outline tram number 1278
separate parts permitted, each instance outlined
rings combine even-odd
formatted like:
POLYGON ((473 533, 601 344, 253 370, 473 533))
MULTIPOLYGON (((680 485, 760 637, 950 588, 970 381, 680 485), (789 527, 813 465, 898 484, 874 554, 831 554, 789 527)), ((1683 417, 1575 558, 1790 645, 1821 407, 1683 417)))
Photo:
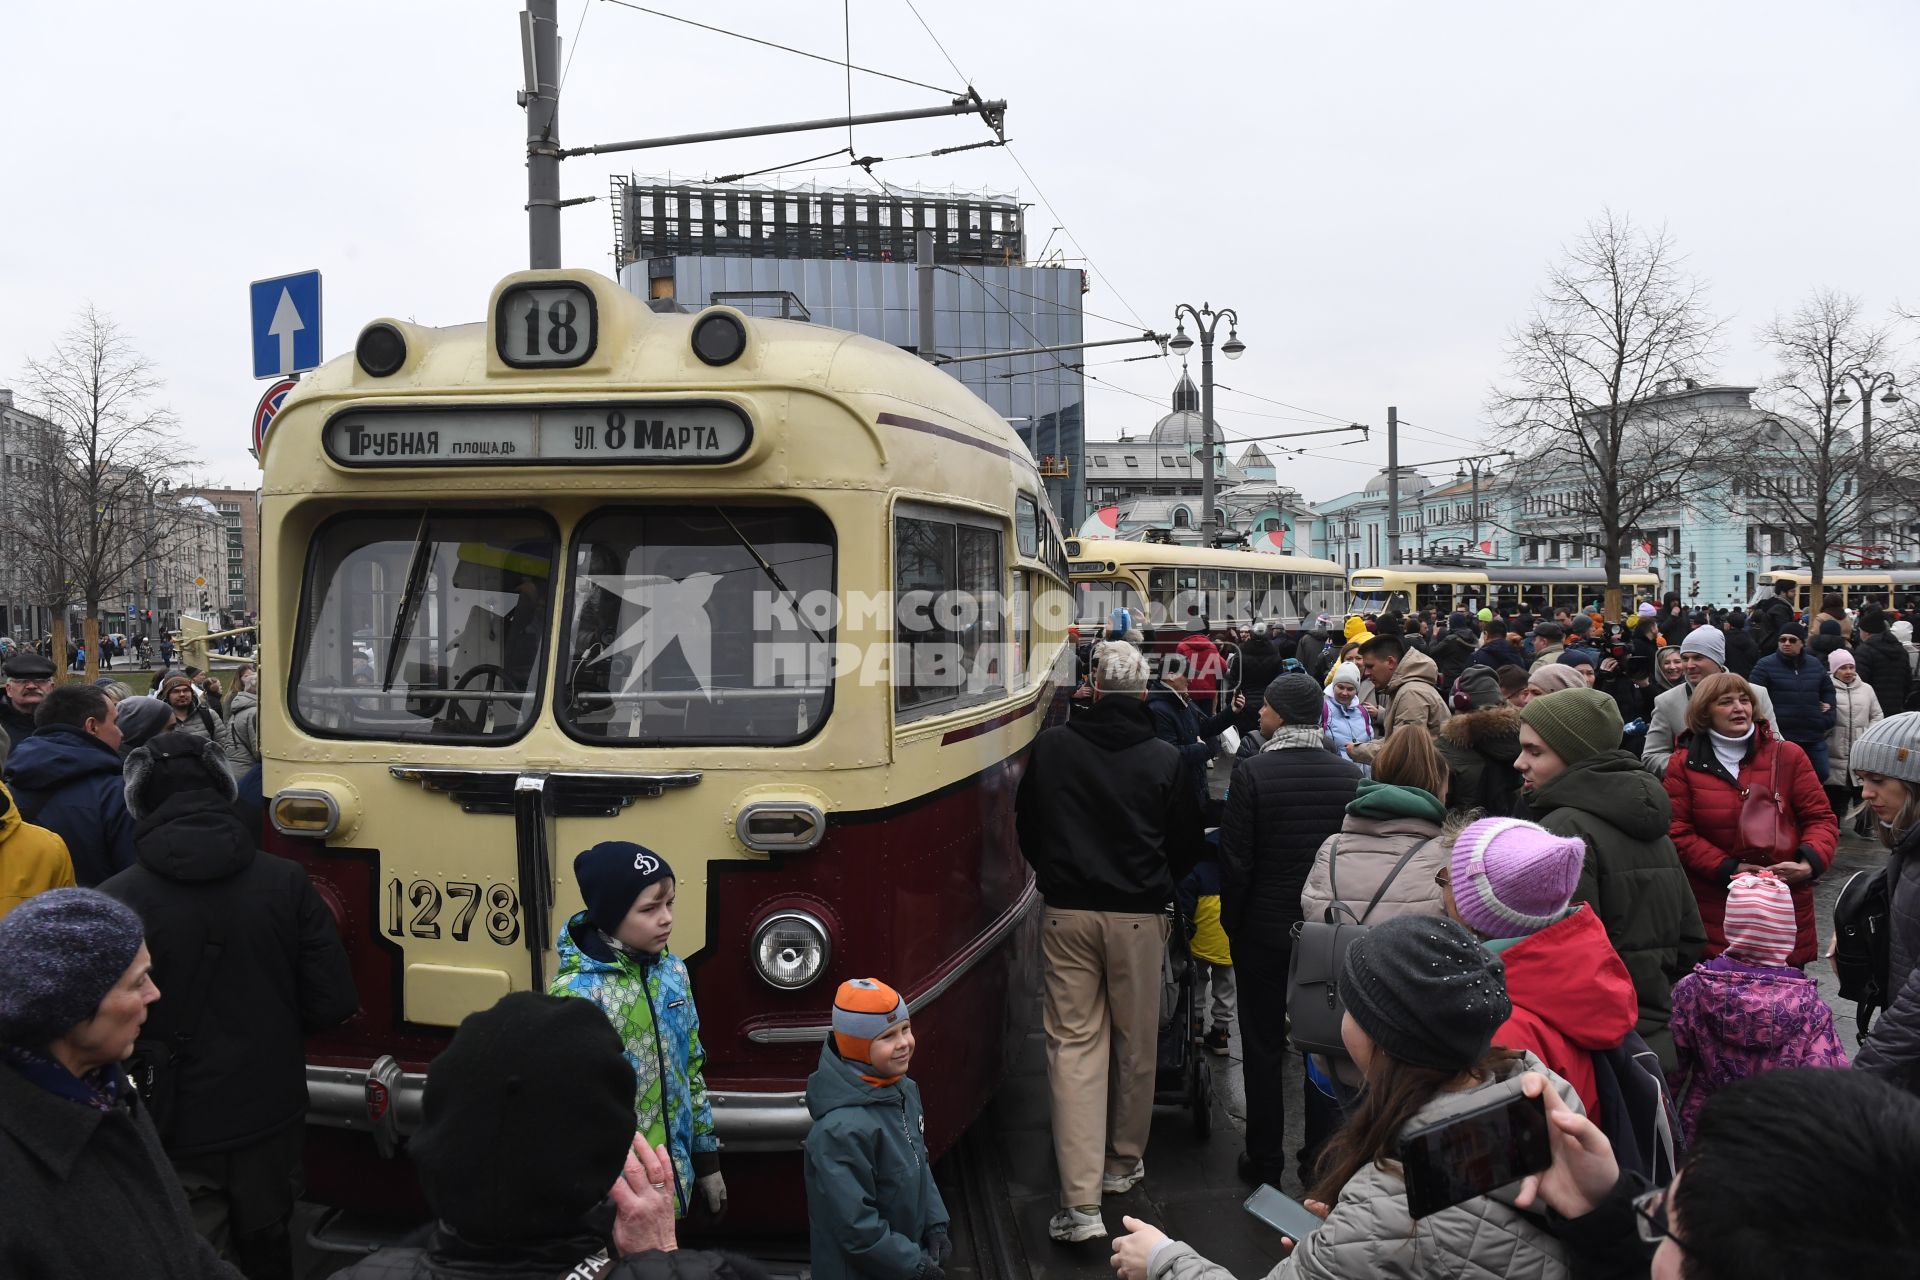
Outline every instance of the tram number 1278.
POLYGON ((438 940, 442 935, 441 913, 450 910, 447 927, 453 942, 467 942, 476 916, 485 905, 485 929, 494 942, 507 947, 520 940, 519 904, 514 888, 504 883, 485 888, 474 882, 447 881, 444 888, 430 880, 416 879, 406 886, 398 877, 387 881, 385 932, 396 938, 408 935, 419 939, 438 940))

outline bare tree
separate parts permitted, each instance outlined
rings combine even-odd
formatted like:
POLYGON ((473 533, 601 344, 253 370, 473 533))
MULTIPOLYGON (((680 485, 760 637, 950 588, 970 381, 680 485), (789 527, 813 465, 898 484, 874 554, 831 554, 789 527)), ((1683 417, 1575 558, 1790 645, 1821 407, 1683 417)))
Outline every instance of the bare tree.
POLYGON ((1765 389, 1767 407, 1777 414, 1732 441, 1728 470, 1747 497, 1787 534, 1810 563, 1810 597, 1816 609, 1822 596, 1826 561, 1834 550, 1867 538, 1883 505, 1920 480, 1911 414, 1873 414, 1875 396, 1886 390, 1890 404, 1899 402, 1887 383, 1896 348, 1889 325, 1868 320, 1857 296, 1821 289, 1785 316, 1778 316, 1759 331, 1779 363, 1765 389), (1861 429, 1854 428, 1853 396, 1861 400, 1861 429))
MULTIPOLYGON (((83 631, 89 680, 99 671, 100 611, 104 601, 128 588, 136 571, 175 535, 188 516, 177 503, 155 501, 155 484, 162 479, 177 480, 195 462, 180 440, 174 414, 153 402, 162 384, 150 361, 138 353, 111 318, 88 305, 45 358, 26 362, 27 380, 55 434, 62 479, 54 494, 66 514, 65 575, 85 609, 83 631)), ((51 510, 36 517, 44 527, 53 527, 61 517, 51 510)))
POLYGON ((1683 507, 1699 465, 1714 452, 1714 439, 1680 398, 1665 395, 1670 385, 1701 375, 1718 350, 1722 322, 1707 314, 1704 284, 1686 274, 1671 236, 1642 230, 1610 210, 1591 223, 1551 269, 1530 318, 1512 332, 1507 347, 1508 381, 1495 391, 1489 412, 1520 459, 1514 471, 1531 487, 1562 486, 1555 508, 1566 528, 1561 538, 1597 548, 1605 560, 1607 612, 1620 610, 1620 557, 1629 536, 1652 516, 1683 507))
POLYGON ((51 657, 58 670, 65 670, 70 643, 67 628, 68 607, 77 596, 70 565, 70 554, 82 513, 71 487, 66 455, 60 435, 51 429, 30 428, 10 441, 14 465, 4 507, 0 512, 7 546, 29 602, 47 609, 50 619, 51 657))

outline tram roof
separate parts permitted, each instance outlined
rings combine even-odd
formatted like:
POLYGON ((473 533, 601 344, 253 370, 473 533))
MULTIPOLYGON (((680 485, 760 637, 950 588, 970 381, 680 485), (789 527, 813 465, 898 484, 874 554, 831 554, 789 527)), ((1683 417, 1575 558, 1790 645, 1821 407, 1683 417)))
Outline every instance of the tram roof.
MULTIPOLYGON (((500 357, 488 320, 434 328, 388 317, 371 318, 366 325, 389 324, 406 338, 407 357, 399 370, 386 378, 370 375, 352 353, 332 359, 300 380, 288 396, 260 457, 271 480, 275 446, 285 444, 287 422, 372 401, 401 402, 521 399, 550 403, 615 395, 686 396, 802 388, 842 400, 872 428, 882 412, 938 418, 934 434, 1006 454, 1016 468, 1036 469, 1025 443, 1002 417, 958 380, 910 352, 855 333, 816 324, 752 316, 722 305, 691 313, 657 311, 599 272, 568 270, 513 273, 494 285, 485 313, 496 316, 502 292, 513 285, 574 282, 591 289, 597 309, 598 341, 591 359, 574 368, 512 368, 500 357), (736 316, 748 334, 745 352, 733 362, 717 366, 706 364, 692 351, 692 329, 702 317, 718 310, 736 316)), ((316 438, 289 460, 295 472, 268 490, 310 487, 305 468, 322 455, 316 438)), ((784 420, 755 422, 757 431, 794 433, 800 424, 784 420)), ((421 469, 444 476, 471 468, 448 466, 421 469)))
POLYGON ((1069 557, 1115 561, 1116 565, 1213 568, 1257 572, 1318 572, 1344 576, 1344 570, 1334 561, 1274 553, 1214 549, 1114 539, 1082 539, 1073 540, 1080 549, 1076 552, 1069 546, 1069 557))

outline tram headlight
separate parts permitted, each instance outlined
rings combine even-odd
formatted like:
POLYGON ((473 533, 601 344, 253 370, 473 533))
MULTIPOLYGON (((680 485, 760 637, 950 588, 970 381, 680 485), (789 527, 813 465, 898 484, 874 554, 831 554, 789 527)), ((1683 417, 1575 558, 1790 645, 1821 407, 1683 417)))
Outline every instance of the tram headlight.
POLYGON ((367 326, 360 334, 356 344, 356 359, 362 369, 370 376, 384 378, 392 375, 402 368, 407 358, 407 344, 404 336, 395 325, 383 322, 377 322, 367 326))
POLYGON ((754 931, 752 943, 754 965, 762 979, 779 990, 799 990, 817 980, 826 970, 831 954, 831 946, 826 926, 817 917, 806 911, 786 909, 769 916, 754 931))
POLYGON ((732 363, 744 353, 747 343, 747 331, 738 316, 723 310, 715 310, 704 315, 694 322, 691 333, 691 347, 699 359, 710 366, 719 366, 732 363))

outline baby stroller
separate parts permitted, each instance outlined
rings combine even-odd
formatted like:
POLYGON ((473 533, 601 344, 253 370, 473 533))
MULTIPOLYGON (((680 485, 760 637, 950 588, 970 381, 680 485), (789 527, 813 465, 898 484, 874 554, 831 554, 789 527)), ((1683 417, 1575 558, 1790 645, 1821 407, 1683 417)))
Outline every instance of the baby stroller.
POLYGON ((1199 966, 1191 951, 1190 942, 1194 925, 1187 913, 1176 904, 1168 908, 1171 924, 1163 965, 1154 1100, 1156 1104, 1189 1107, 1194 1135, 1203 1141, 1210 1137, 1212 1125, 1212 1071, 1202 1043, 1206 1029, 1199 966))

